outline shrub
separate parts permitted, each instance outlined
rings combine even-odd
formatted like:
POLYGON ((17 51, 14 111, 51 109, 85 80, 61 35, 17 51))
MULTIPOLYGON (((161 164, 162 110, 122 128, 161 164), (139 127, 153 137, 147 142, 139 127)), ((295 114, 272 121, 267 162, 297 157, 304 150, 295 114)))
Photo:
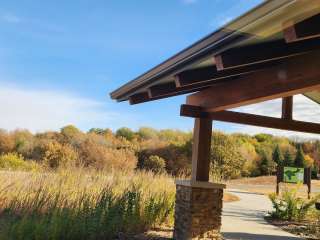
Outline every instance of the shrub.
POLYGON ((160 173, 165 171, 166 164, 164 159, 160 157, 155 155, 152 155, 144 161, 143 166, 144 169, 152 171, 156 173, 160 173))
POLYGON ((96 169, 105 170, 109 169, 126 170, 130 171, 136 169, 137 159, 133 151, 129 149, 123 148, 125 149, 119 148, 119 149, 108 147, 108 145, 105 141, 103 137, 96 135, 90 134, 84 142, 82 142, 78 148, 80 160, 81 164, 86 167, 92 167, 96 169))
POLYGON ((78 156, 74 149, 69 145, 65 144, 63 145, 55 141, 51 141, 53 142, 48 143, 44 156, 44 162, 51 168, 57 168, 61 166, 74 166, 76 165, 78 160, 78 156))
POLYGON ((21 154, 20 155, 16 153, 8 153, 6 154, 2 154, 0 157, 0 168, 4 169, 19 170, 36 170, 38 167, 39 166, 35 163, 31 161, 25 161, 21 154))
POLYGON ((283 192, 281 196, 278 196, 275 194, 268 195, 271 201, 273 206, 273 210, 271 213, 271 217, 276 219, 287 220, 289 221, 294 220, 300 221, 304 219, 309 210, 313 207, 316 201, 316 198, 315 198, 311 200, 305 200, 297 196, 297 190, 298 188, 294 189, 290 189, 292 190, 287 189, 283 192))
POLYGON ((116 132, 116 136, 118 137, 122 137, 128 140, 128 141, 132 141, 135 135, 133 131, 131 129, 124 127, 119 129, 116 132))

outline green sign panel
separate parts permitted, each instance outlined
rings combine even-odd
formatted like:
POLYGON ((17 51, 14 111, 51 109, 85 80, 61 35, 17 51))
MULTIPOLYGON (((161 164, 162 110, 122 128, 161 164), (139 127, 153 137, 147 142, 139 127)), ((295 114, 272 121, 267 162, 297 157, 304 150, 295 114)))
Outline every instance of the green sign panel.
POLYGON ((289 183, 304 183, 304 168, 288 167, 284 167, 284 172, 283 170, 284 176, 283 175, 284 182, 289 183))

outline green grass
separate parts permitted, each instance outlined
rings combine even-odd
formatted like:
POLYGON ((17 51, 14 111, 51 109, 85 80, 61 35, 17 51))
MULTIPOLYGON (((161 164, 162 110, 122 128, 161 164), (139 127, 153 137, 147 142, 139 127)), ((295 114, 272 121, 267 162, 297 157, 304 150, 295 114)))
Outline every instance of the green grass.
POLYGON ((107 174, 75 170, 70 170, 57 173, 12 172, 8 171, 0 172, 0 203, 2 207, 1 212, 0 233, 1 239, 105 239, 113 239, 120 233, 127 235, 135 234, 163 224, 171 225, 173 221, 174 197, 175 192, 173 179, 165 175, 154 175, 150 173, 123 174, 116 172, 107 174))

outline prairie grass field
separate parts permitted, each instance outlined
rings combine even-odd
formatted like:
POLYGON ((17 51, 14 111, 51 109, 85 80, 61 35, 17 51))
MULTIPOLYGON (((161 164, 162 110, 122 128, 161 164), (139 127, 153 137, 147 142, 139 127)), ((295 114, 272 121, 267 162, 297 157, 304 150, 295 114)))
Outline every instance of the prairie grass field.
POLYGON ((105 174, 94 171, 92 172, 77 170, 65 170, 52 173, 0 171, 0 202, 1 206, 0 233, 1 239, 116 239, 120 233, 127 236, 145 231, 153 227, 158 227, 162 225, 172 225, 174 204, 175 187, 173 179, 165 175, 156 175, 144 172, 134 173, 126 173, 116 172, 105 174))
MULTIPOLYGON (((135 131, 125 127, 115 130, 94 128, 84 132, 72 125, 67 125, 56 131, 50 131, 34 134, 26 130, 5 131, 0 129, 0 239, 51 239, 131 239, 157 229, 172 229, 173 223, 175 192, 174 179, 179 178, 190 178, 191 172, 192 144, 192 133, 169 129, 159 130, 146 127, 142 127, 135 131)), ((320 146, 320 141, 295 142, 289 139, 265 134, 251 136, 243 134, 227 134, 215 131, 212 135, 210 162, 211 182, 226 182, 229 188, 258 192, 267 194, 275 191, 275 178, 270 176, 279 164, 290 166, 310 166, 314 177, 318 171, 320 146)), ((224 202, 239 201, 238 196, 224 193, 224 202)), ((314 180, 312 187, 314 192, 320 192, 320 184, 314 180)), ((304 189, 300 193, 306 195, 304 189)))

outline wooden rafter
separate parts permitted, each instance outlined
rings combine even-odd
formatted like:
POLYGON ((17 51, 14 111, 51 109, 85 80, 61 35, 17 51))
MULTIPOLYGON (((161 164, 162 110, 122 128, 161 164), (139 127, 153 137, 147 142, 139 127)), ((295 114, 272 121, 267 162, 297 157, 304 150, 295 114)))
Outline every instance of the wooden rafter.
POLYGON ((158 85, 153 86, 148 89, 148 94, 150 98, 152 98, 167 95, 172 93, 176 91, 176 86, 174 82, 168 82, 170 83, 166 83, 158 85))
POLYGON ((284 31, 284 36, 287 42, 292 42, 299 41, 307 39, 320 37, 320 27, 319 29, 320 23, 320 14, 318 14, 297 23, 294 23, 294 21, 287 23, 285 23, 284 31))
POLYGON ((180 115, 183 116, 197 118, 206 118, 210 120, 214 120, 227 122, 241 124, 270 128, 285 130, 302 132, 309 133, 320 134, 320 124, 293 120, 278 118, 264 116, 237 112, 231 111, 209 112, 200 107, 193 106, 187 105, 181 105, 180 115))
POLYGON ((187 97, 187 104, 191 105, 200 106, 215 111, 219 111, 265 101, 283 97, 286 97, 318 89, 320 88, 320 61, 315 61, 315 59, 319 59, 320 53, 313 53, 302 58, 298 56, 292 58, 284 64, 281 64, 271 68, 239 77, 239 78, 234 81, 225 81, 218 84, 214 85, 209 88, 196 93, 192 94, 187 97))
POLYGON ((207 83, 206 85, 208 86, 203 85, 196 88, 195 88, 188 86, 181 88, 172 88, 172 83, 167 83, 165 84, 157 85, 151 88, 149 88, 147 92, 143 92, 141 93, 135 94, 129 97, 129 101, 131 105, 138 104, 151 101, 157 100, 169 97, 185 94, 193 92, 198 90, 202 90, 212 85, 212 83, 207 83))
POLYGON ((212 66, 195 69, 184 71, 180 73, 175 76, 175 83, 177 88, 187 87, 188 86, 192 87, 203 86, 207 86, 213 83, 215 83, 219 80, 227 80, 234 77, 262 70, 275 65, 281 63, 281 61, 273 61, 275 62, 245 66, 235 69, 230 69, 219 71, 217 70, 216 66, 212 66))
POLYGON ((320 39, 310 39, 308 40, 290 43, 286 43, 285 40, 281 39, 272 42, 262 43, 240 47, 230 49, 214 57, 216 64, 218 70, 222 70, 230 68, 235 68, 247 65, 260 63, 262 62, 273 61, 277 59, 286 58, 297 55, 303 54, 307 52, 315 50, 320 49, 320 39))
MULTIPOLYGON (((286 59, 280 59, 270 62, 244 66, 237 68, 219 71, 213 66, 190 70, 182 72, 176 76, 175 82, 168 82, 149 87, 147 91, 135 94, 130 96, 129 99, 130 104, 137 104, 183 94, 185 94, 197 91, 201 91, 210 87, 236 80, 238 81, 247 77, 251 79, 251 75, 255 76, 256 80, 262 79, 266 79, 266 73, 267 73, 275 69, 281 69, 278 67, 286 65, 294 60, 298 60, 298 62, 303 62, 306 57, 311 54, 307 54, 301 55, 286 59)), ((307 65, 305 72, 309 68, 307 65)), ((274 78, 274 76, 270 76, 270 78, 274 78)), ((277 75, 277 72, 273 73, 277 75)))
POLYGON ((147 101, 149 100, 149 96, 147 92, 143 92, 141 93, 135 94, 129 97, 129 102, 131 105, 136 104, 142 103, 147 101))

